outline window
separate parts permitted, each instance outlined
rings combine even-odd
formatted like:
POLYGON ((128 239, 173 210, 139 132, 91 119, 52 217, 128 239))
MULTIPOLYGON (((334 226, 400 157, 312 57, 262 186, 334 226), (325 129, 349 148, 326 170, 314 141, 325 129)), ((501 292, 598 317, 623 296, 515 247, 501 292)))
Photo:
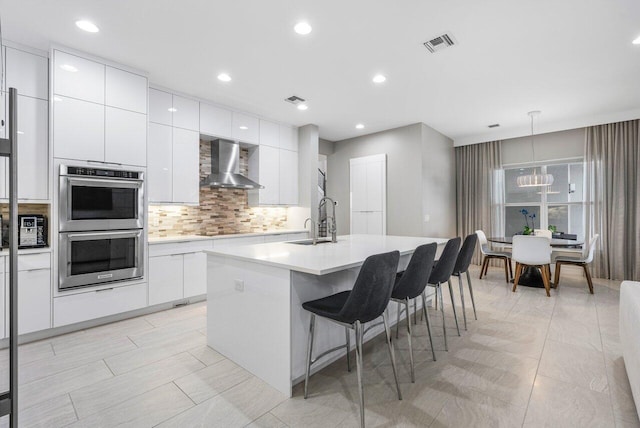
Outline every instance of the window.
POLYGON ((505 212, 505 235, 510 236, 523 231, 525 225, 534 228, 548 229, 552 225, 557 232, 576 234, 579 240, 584 239, 584 165, 582 161, 569 163, 544 165, 535 168, 538 173, 546 173, 554 175, 554 184, 548 187, 517 187, 517 176, 535 173, 533 167, 516 168, 505 168, 504 180, 505 212), (522 209, 528 210, 529 216, 525 221, 522 209))

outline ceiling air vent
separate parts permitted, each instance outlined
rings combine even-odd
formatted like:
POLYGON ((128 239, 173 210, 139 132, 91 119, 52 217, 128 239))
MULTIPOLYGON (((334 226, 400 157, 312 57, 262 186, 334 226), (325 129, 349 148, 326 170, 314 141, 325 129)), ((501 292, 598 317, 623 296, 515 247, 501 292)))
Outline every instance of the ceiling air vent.
POLYGON ((294 95, 291 96, 285 99, 285 101, 293 104, 296 105, 303 103, 306 100, 294 95))
POLYGON ((452 34, 445 33, 430 40, 424 43, 424 46, 432 53, 436 52, 451 46, 455 45, 455 43, 452 34))

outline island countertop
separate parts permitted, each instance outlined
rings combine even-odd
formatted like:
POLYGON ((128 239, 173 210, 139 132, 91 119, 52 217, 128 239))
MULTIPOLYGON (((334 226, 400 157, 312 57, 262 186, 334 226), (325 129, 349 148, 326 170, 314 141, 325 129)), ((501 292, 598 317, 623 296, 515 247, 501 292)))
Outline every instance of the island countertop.
POLYGON ((412 253, 417 246, 434 242, 440 245, 446 243, 448 239, 424 237, 416 237, 381 235, 345 235, 338 237, 338 243, 324 243, 316 245, 300 245, 289 242, 280 242, 249 245, 227 248, 204 250, 208 254, 253 262, 316 275, 323 275, 354 267, 360 266, 367 257, 371 255, 398 250, 401 255, 412 253))

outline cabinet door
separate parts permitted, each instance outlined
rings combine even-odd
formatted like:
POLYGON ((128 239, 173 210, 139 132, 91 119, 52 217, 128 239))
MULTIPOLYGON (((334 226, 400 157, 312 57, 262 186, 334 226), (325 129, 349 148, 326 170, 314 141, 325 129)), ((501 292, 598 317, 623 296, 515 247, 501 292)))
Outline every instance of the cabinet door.
POLYGON ((54 50, 54 93, 56 94, 92 102, 100 104, 104 104, 105 98, 105 65, 57 50, 54 50))
POLYGON ((183 298, 183 254, 149 258, 149 305, 152 305, 169 302, 183 298))
POLYGON ((145 114, 147 113, 147 78, 143 76, 115 68, 106 65, 106 90, 105 88, 106 99, 105 104, 110 106, 132 111, 145 114))
POLYGON ((293 151, 285 150, 280 149, 280 159, 279 192, 279 203, 285 205, 298 205, 298 153, 293 151))
POLYGON ((97 104, 65 97, 57 96, 54 100, 53 128, 54 156, 60 158, 99 161, 104 161, 104 142, 105 106, 97 104))
POLYGON ((383 195, 383 170, 384 164, 381 162, 371 162, 366 164, 366 210, 371 211, 382 211, 383 195))
POLYGON ((284 125, 280 125, 280 148, 293 151, 298 151, 298 143, 297 128, 284 125))
POLYGON ((259 120, 255 117, 250 116, 237 112, 233 112, 233 122, 232 135, 233 139, 248 143, 259 144, 259 120))
POLYGON ((200 133, 205 135, 217 137, 232 138, 232 111, 204 103, 200 103, 200 133))
POLYGON ((173 95, 173 126, 175 127, 197 131, 199 130, 199 103, 196 101, 175 95, 173 95))
POLYGON ((350 234, 368 234, 367 221, 367 217, 368 213, 360 211, 351 211, 351 228, 350 234))
POLYGON ((384 232, 382 213, 381 211, 371 211, 367 213, 366 224, 367 234, 382 235, 384 232))
POLYGON ((48 200, 48 170, 49 166, 48 135, 48 101, 40 99, 18 96, 18 179, 19 183, 18 194, 19 199, 38 200, 48 200))
POLYGON ((172 170, 172 156, 173 151, 172 138, 172 127, 154 123, 149 123, 148 177, 147 186, 149 193, 149 202, 172 202, 173 191, 172 186, 173 175, 172 170))
POLYGON ((173 201, 182 203, 195 204, 199 204, 199 132, 177 128, 173 128, 173 166, 172 170, 173 178, 173 201))
POLYGON ((259 178, 258 183, 265 187, 259 190, 259 204, 273 205, 279 203, 279 188, 280 184, 279 177, 279 154, 280 150, 279 149, 267 146, 260 146, 259 151, 259 178))
POLYGON ((18 298, 18 330, 19 334, 23 334, 47 329, 51 327, 51 300, 50 269, 36 269, 38 270, 19 271, 18 276, 19 289, 18 298))
POLYGON ((259 143, 260 145, 264 145, 280 148, 280 128, 279 124, 261 119, 259 124, 260 128, 259 143))
POLYGON ((351 169, 350 173, 351 205, 351 211, 367 211, 367 201, 366 197, 367 193, 367 165, 364 163, 351 163, 350 167, 351 169))
POLYGON ((172 126, 172 94, 152 88, 149 88, 149 113, 148 118, 149 122, 157 123, 172 126))
POLYGON ((147 130, 147 116, 144 114, 112 107, 106 107, 105 124, 106 131, 105 136, 105 161, 130 165, 146 166, 147 162, 147 152, 146 148, 147 130))
POLYGON ((207 255, 199 251, 199 253, 190 253, 184 254, 184 297, 189 297, 207 294, 207 255))
MULTIPOLYGON (((8 198, 8 158, 4 157, 0 157, 0 199, 4 199, 8 198)), ((6 98, 8 98, 4 92, 0 92, 0 138, 5 138, 6 120, 5 113, 6 105, 6 98)))
POLYGON ((48 58, 7 47, 6 50, 6 88, 14 87, 19 91, 19 95, 23 95, 43 99, 49 99, 48 80, 48 58))

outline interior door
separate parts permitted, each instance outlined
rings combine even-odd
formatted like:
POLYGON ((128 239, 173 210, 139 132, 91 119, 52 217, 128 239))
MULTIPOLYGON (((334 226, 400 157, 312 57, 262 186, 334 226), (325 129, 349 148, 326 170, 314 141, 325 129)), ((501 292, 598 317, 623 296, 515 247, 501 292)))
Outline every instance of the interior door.
POLYGON ((368 156, 350 159, 350 234, 386 234, 386 154, 368 156))

